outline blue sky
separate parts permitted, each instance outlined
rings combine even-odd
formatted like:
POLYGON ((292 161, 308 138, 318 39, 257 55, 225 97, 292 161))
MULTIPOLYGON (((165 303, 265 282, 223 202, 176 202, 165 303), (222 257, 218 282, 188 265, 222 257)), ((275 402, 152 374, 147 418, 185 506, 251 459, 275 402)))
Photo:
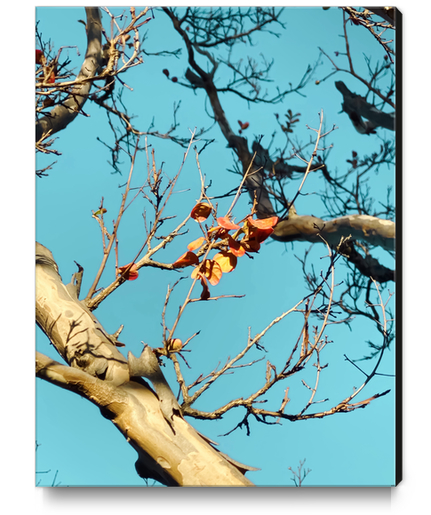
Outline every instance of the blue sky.
MULTIPOLYGON (((366 409, 321 420, 290 423, 274 426, 252 423, 250 438, 240 429, 228 437, 218 437, 239 423, 243 413, 233 411, 217 422, 190 421, 199 430, 220 443, 221 449, 236 459, 262 469, 248 476, 258 485, 293 485, 288 467, 296 468, 302 459, 311 470, 306 485, 389 485, 394 483, 394 380, 385 376, 373 380, 361 399, 390 388, 392 393, 372 403, 366 409)), ((109 216, 115 217, 122 195, 118 188, 129 168, 126 161, 122 177, 111 174, 106 150, 96 137, 109 141, 106 118, 97 106, 85 105, 90 118, 81 117, 58 136, 55 146, 61 153, 49 177, 36 182, 36 237, 53 252, 65 283, 76 270, 74 260, 84 267, 83 293, 88 290, 101 259, 100 231, 90 212, 96 210, 103 195, 109 216)), ((246 260, 217 286, 217 294, 246 294, 245 299, 232 299, 192 306, 179 326, 177 336, 184 339, 201 329, 188 361, 192 366, 188 380, 208 371, 245 345, 249 325, 253 334, 262 330, 273 318, 292 306, 305 293, 298 259, 309 245, 285 246, 273 243, 265 245, 255 260, 246 260)), ((42 485, 52 484, 53 471, 58 470, 57 480, 63 485, 143 485, 134 471, 135 454, 119 432, 86 400, 38 380, 36 422, 38 447, 36 470, 52 469, 50 474, 36 474, 42 485)), ((250 106, 226 95, 220 99, 233 127, 238 119, 251 122, 247 137, 265 133, 264 144, 276 126, 273 112, 285 113, 288 108, 301 113, 300 136, 303 142, 310 138, 304 124, 317 128, 319 111, 323 108, 328 128, 335 123, 339 128, 329 138, 334 147, 327 166, 342 169, 353 150, 371 154, 379 145, 378 141, 356 134, 346 115, 341 113, 341 96, 332 83, 342 79, 351 90, 365 95, 359 83, 344 73, 317 86, 311 83, 305 91, 306 98, 292 94, 279 106, 250 106)), ((327 11, 297 8, 284 11, 286 29, 280 39, 257 37, 253 51, 274 58, 274 84, 297 83, 309 63, 313 65, 321 45, 330 56, 341 49, 342 12, 334 8, 327 11)), ((166 131, 171 123, 173 103, 181 98, 180 133, 185 135, 191 129, 209 124, 203 113, 204 95, 186 91, 166 79, 161 70, 165 67, 180 77, 186 69, 184 50, 180 59, 151 57, 124 79, 135 90, 126 97, 131 112, 135 113, 143 130, 149 126, 154 115, 157 129, 166 131)), ((138 280, 126 284, 102 304, 96 314, 107 330, 113 332, 123 323, 125 328, 120 339, 137 355, 142 347, 141 340, 153 346, 160 346, 160 317, 167 285, 173 283, 179 275, 143 269, 138 280)), ((364 380, 361 374, 342 358, 345 352, 352 360, 367 352, 366 339, 378 339, 371 326, 358 321, 352 331, 335 325, 327 329, 333 342, 324 355, 329 364, 318 396, 342 399, 364 380)), ((85 32, 77 20, 86 16, 82 9, 62 8, 37 8, 42 33, 58 47, 77 44, 82 54, 85 50, 85 32)), ((201 168, 213 185, 211 193, 217 196, 237 186, 238 177, 227 172, 233 160, 217 127, 208 135, 217 139, 200 157, 201 168)), ((222 379, 196 406, 208 410, 235 396, 248 395, 256 378, 264 379, 263 365, 222 379)), ((170 209, 180 217, 188 213, 198 195, 199 177, 193 153, 189 155, 176 191, 190 190, 174 196, 170 209)), ((142 243, 142 205, 136 203, 121 223, 121 262, 128 263, 142 243)), ((296 340, 301 320, 291 317, 268 333, 263 342, 270 360, 276 363, 284 348, 296 340)), ((148 26, 148 51, 183 48, 163 14, 159 12, 148 26)), ((362 53, 381 60, 384 54, 371 36, 355 27, 349 33, 359 73, 362 53)), ((180 166, 183 150, 166 141, 152 140, 158 163, 164 162, 164 170, 172 176, 180 166)), ((196 225, 189 224, 190 233, 158 256, 161 261, 172 262, 198 234, 196 225)), ((302 214, 325 215, 324 210, 314 194, 300 199, 295 207, 302 214)), ((394 169, 384 169, 372 179, 380 192, 394 181, 394 169)), ((304 390, 299 381, 304 375, 290 382, 292 403, 303 403, 304 390)), ((186 279, 176 293, 168 317, 173 318, 189 284, 186 279)), ((56 352, 37 330, 37 348, 56 359, 56 352)), ((135 185, 146 175, 145 155, 138 157, 135 185)), ((386 354, 381 372, 393 373, 394 350, 386 354)), ((249 208, 246 196, 238 204, 233 215, 242 218, 249 208)), ((315 268, 324 267, 324 248, 314 248, 315 268)), ((310 194, 323 185, 314 178, 305 187, 310 194)), ((326 62, 317 69, 315 80, 323 77, 330 68, 326 62)), ((53 160, 37 157, 36 167, 41 168, 53 160)), ((107 285, 113 275, 113 262, 102 282, 107 285)), ((280 392, 268 397, 275 407, 279 404, 280 392)), ((78 69, 80 60, 72 49, 68 50, 78 69)), ((337 281, 344 277, 342 264, 336 272, 337 281)), ((173 386, 173 373, 167 366, 166 374, 173 386)), ((231 202, 220 202, 219 212, 231 202)), ((360 364, 369 371, 371 363, 360 364)))

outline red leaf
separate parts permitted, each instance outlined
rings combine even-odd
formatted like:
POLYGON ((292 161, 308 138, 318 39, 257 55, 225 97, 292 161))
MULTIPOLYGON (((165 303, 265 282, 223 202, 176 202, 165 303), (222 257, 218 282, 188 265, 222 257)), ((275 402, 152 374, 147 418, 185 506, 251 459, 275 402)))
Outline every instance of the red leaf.
POLYGON ((192 210, 190 216, 194 219, 199 222, 202 222, 206 220, 211 213, 212 209, 210 205, 209 204, 200 202, 201 203, 196 204, 192 210))
POLYGON ((137 267, 135 263, 130 263, 130 264, 120 267, 118 267, 117 272, 120 275, 127 280, 133 280, 137 279, 139 274, 138 273, 137 267))
POLYGON ((188 266, 194 264, 199 264, 199 259, 193 252, 189 251, 185 253, 173 263, 174 268, 179 268, 188 266))
POLYGON ((35 60, 36 64, 41 64, 45 59, 45 57, 42 50, 38 49, 36 49, 35 54, 35 60))
POLYGON ((228 230, 236 230, 240 228, 239 226, 231 222, 229 218, 226 215, 225 217, 221 217, 217 218, 217 221, 220 226, 228 230))
POLYGON ((266 229, 253 228, 250 234, 249 235, 249 239, 251 239, 255 240, 260 243, 261 243, 267 239, 274 231, 275 230, 271 227, 270 227, 266 229))

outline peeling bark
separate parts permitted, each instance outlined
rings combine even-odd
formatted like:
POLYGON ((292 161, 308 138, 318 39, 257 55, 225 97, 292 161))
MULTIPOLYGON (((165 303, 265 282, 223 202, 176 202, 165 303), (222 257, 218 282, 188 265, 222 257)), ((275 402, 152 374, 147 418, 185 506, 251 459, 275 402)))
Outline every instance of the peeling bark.
MULTIPOLYGON (((36 373, 38 377, 83 396, 98 406, 103 416, 111 421, 122 433, 139 455, 135 468, 141 477, 154 479, 168 486, 254 486, 244 475, 245 470, 257 470, 237 463, 211 446, 208 440, 185 421, 180 411, 173 411, 168 421, 162 405, 168 385, 165 380, 164 389, 157 388, 156 393, 142 377, 132 377, 128 361, 117 348, 115 336, 109 335, 83 302, 78 299, 77 293, 79 286, 74 281, 64 286, 51 252, 41 244, 36 243, 36 320, 67 365, 63 365, 39 353, 36 357, 36 373)), ((159 372, 148 377, 156 383, 160 381, 159 372)))

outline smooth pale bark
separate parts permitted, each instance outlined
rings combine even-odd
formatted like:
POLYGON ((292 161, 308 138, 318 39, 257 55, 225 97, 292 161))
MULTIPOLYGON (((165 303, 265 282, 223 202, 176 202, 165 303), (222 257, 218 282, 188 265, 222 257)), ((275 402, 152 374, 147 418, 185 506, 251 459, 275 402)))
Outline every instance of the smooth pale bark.
POLYGON ((64 285, 51 252, 42 245, 36 244, 36 320, 67 365, 61 364, 40 353, 36 355, 36 372, 38 377, 83 396, 98 406, 103 416, 110 420, 122 433, 138 454, 136 469, 141 477, 155 479, 164 484, 174 486, 254 486, 244 475, 245 471, 254 469, 235 462, 217 450, 175 411, 168 418, 161 408, 162 401, 147 382, 139 377, 131 377, 128 361, 116 347, 116 338, 105 331, 100 323, 82 302, 78 300, 79 274, 75 274, 70 284, 64 285))
POLYGON ((366 215, 348 215, 324 222, 321 218, 308 215, 300 215, 290 212, 288 220, 283 220, 278 223, 272 236, 279 241, 298 241, 321 242, 320 234, 331 246, 337 246, 340 242, 341 238, 351 236, 355 240, 362 240, 373 246, 379 246, 386 250, 395 250, 395 223, 389 220, 382 219, 366 215))

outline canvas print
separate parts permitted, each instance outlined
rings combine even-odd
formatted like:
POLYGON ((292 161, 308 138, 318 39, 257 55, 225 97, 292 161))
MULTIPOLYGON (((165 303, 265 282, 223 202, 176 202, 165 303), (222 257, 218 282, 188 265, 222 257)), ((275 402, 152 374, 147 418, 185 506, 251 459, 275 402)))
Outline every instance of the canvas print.
POLYGON ((277 487, 394 486, 401 480, 400 385, 400 320, 399 233, 401 125, 399 103, 401 15, 395 7, 240 7, 38 7, 35 14, 36 138, 36 486, 129 486, 152 487, 193 486, 277 487))

